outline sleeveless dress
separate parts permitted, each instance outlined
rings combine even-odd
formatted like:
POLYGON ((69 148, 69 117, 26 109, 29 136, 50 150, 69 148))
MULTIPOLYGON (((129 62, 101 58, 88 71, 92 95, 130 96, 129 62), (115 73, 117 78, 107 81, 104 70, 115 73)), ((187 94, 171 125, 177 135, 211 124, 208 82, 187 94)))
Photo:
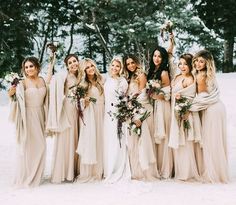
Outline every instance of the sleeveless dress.
POLYGON ((35 87, 27 87, 24 92, 25 97, 26 117, 27 133, 27 137, 25 145, 23 154, 18 152, 17 154, 16 167, 16 175, 14 183, 16 187, 20 187, 37 186, 40 184, 43 174, 45 165, 46 153, 45 127, 45 121, 44 102, 46 95, 46 87, 37 88, 35 87))
POLYGON ((190 113, 188 119, 190 124, 190 128, 186 131, 183 126, 182 121, 180 125, 175 115, 175 96, 178 92, 182 96, 183 96, 191 100, 193 99, 196 93, 196 84, 195 82, 185 88, 183 86, 182 80, 178 80, 178 82, 174 82, 177 80, 173 80, 172 83, 172 98, 171 103, 172 101, 171 112, 171 122, 170 135, 169 146, 173 148, 174 158, 174 178, 181 180, 189 180, 193 179, 195 180, 199 180, 199 176, 197 164, 194 149, 195 143, 199 143, 201 140, 201 126, 199 117, 197 113, 190 113))
MULTIPOLYGON (((147 180, 151 181, 156 179, 159 175, 156 166, 155 150, 152 136, 153 132, 153 128, 152 123, 153 118, 151 116, 142 122, 141 128, 142 132, 140 137, 134 133, 127 131, 128 147, 129 157, 131 169, 131 173, 132 179, 147 180)), ((131 79, 128 90, 127 94, 130 96, 139 93, 138 100, 143 106, 146 110, 151 112, 152 116, 152 107, 148 100, 145 87, 140 93, 139 90, 138 83, 135 79, 131 79)))
POLYGON ((157 168, 162 178, 171 178, 173 174, 173 153, 172 148, 168 147, 169 139, 170 128, 171 112, 170 102, 169 98, 170 92, 170 86, 167 86, 162 88, 165 94, 165 98, 164 100, 158 99, 154 101, 154 109, 153 114, 154 118, 153 122, 154 126, 154 137, 156 153, 157 164, 157 168))
POLYGON ((96 103, 90 102, 88 106, 83 110, 84 120, 84 124, 80 118, 80 129, 79 140, 78 144, 77 151, 80 157, 80 174, 78 177, 77 182, 81 183, 94 181, 102 179, 103 173, 103 133, 104 111, 104 94, 101 95, 97 87, 92 85, 92 86, 89 90, 88 96, 96 98, 96 103))
POLYGON ((229 181, 228 162, 227 144, 226 113, 225 107, 220 98, 217 102, 211 105, 206 109, 201 111, 202 132, 203 138, 202 142, 203 158, 203 172, 202 176, 204 182, 219 183, 226 183, 229 181))
POLYGON ((64 181, 73 181, 76 176, 78 159, 78 155, 76 154, 76 150, 78 142, 78 114, 76 105, 76 101, 74 101, 68 97, 69 88, 77 84, 77 78, 72 74, 68 74, 66 78, 64 90, 65 96, 66 96, 64 100, 63 107, 67 117, 70 127, 63 131, 56 134, 54 144, 52 171, 51 181, 54 183, 60 183, 64 181))

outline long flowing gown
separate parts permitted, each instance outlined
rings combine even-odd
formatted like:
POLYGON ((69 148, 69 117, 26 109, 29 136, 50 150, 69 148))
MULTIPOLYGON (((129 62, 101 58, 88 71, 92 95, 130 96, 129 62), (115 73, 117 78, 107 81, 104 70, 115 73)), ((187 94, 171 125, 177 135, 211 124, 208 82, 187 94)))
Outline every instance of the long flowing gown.
POLYGON ((122 77, 116 79, 108 76, 105 83, 104 87, 105 99, 105 106, 104 129, 104 173, 105 181, 111 183, 121 180, 127 180, 131 179, 130 167, 129 162, 127 145, 127 141, 123 124, 122 129, 122 137, 120 142, 117 135, 117 120, 109 114, 109 112, 114 113, 118 110, 115 106, 118 103, 117 96, 126 93, 128 86, 127 81, 122 77))
POLYGON ((170 93, 170 86, 167 86, 162 88, 166 96, 164 100, 158 99, 154 101, 154 109, 153 114, 154 112, 154 138, 156 146, 157 167, 161 177, 164 178, 171 178, 173 174, 173 153, 172 148, 168 147, 169 139, 171 111, 170 103, 169 99, 170 93))
POLYGON ((102 179, 103 173, 103 133, 104 111, 104 94, 101 94, 97 87, 93 85, 90 89, 88 95, 91 97, 96 98, 96 103, 90 102, 89 105, 83 110, 84 120, 84 124, 80 118, 80 127, 79 140, 78 144, 77 151, 80 157, 80 174, 78 177, 77 181, 82 183, 85 182, 90 182, 102 179))
POLYGON ((173 148, 174 158, 174 175, 175 179, 184 180, 199 180, 199 176, 197 164, 195 156, 194 148, 195 144, 201 142, 201 125, 198 113, 197 112, 189 114, 188 120, 190 124, 190 128, 186 131, 183 126, 183 121, 179 123, 176 117, 175 112, 175 96, 178 92, 182 96, 183 96, 191 100, 193 99, 196 93, 196 84, 195 82, 185 88, 183 86, 182 79, 178 80, 172 80, 172 96, 171 100, 172 104, 171 109, 171 122, 170 135, 169 146, 173 148))
POLYGON ((27 134, 26 141, 24 147, 23 154, 20 149, 17 151, 16 168, 16 174, 15 178, 14 183, 17 187, 32 187, 37 186, 40 184, 43 174, 45 165, 46 151, 45 126, 45 119, 44 102, 46 94, 46 87, 37 88, 29 86, 31 87, 26 88, 24 92, 26 113, 26 118, 27 134))
MULTIPOLYGON (((152 181, 159 177, 159 174, 156 167, 156 161, 154 144, 152 138, 153 128, 151 120, 151 116, 142 122, 141 128, 142 132, 140 137, 136 134, 132 132, 128 131, 128 148, 132 179, 143 180, 147 180, 152 181)), ((130 96, 139 93, 137 100, 141 103, 146 110, 152 113, 152 107, 148 100, 145 87, 140 93, 137 80, 131 79, 128 90, 127 94, 130 96)))
POLYGON ((51 181, 54 183, 60 183, 64 181, 73 181, 76 176, 77 167, 78 159, 78 155, 76 154, 76 150, 78 142, 78 117, 76 105, 76 101, 68 97, 69 92, 69 88, 77 84, 77 78, 72 74, 68 74, 66 78, 64 91, 66 96, 63 103, 63 108, 66 114, 67 119, 70 125, 70 127, 61 132, 56 133, 54 144, 53 160, 51 181))
POLYGON ((225 106, 219 98, 219 92, 218 87, 216 82, 213 82, 212 87, 208 87, 208 92, 200 92, 194 100, 194 104, 191 109, 195 111, 200 111, 201 116, 202 130, 202 136, 203 164, 203 172, 202 177, 204 182, 219 183, 226 183, 229 181, 228 164, 227 141, 226 116, 225 106))

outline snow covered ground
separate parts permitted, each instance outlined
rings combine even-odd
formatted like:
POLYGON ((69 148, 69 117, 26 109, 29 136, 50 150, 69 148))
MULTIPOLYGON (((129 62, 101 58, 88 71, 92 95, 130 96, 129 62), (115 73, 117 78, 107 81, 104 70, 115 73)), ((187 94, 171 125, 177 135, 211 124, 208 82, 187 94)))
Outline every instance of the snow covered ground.
POLYGON ((104 182, 83 184, 67 183, 57 185, 49 183, 52 148, 52 139, 47 139, 48 153, 46 166, 44 183, 40 186, 35 188, 17 190, 12 188, 12 183, 14 172, 14 166, 15 146, 14 129, 13 125, 8 122, 8 117, 9 109, 7 103, 6 93, 0 92, 0 204, 5 205, 12 204, 23 205, 45 205, 49 204, 60 205, 66 204, 67 205, 73 204, 84 205, 104 205, 108 204, 117 205, 137 205, 141 204, 154 205, 183 205, 187 204, 194 205, 236 205, 236 111, 235 107, 236 95, 236 73, 218 74, 217 76, 221 92, 221 99, 225 104, 227 111, 229 155, 229 161, 231 180, 230 184, 212 184, 190 183, 178 182, 173 180, 152 182, 153 183, 134 181, 128 183, 106 184, 104 182))

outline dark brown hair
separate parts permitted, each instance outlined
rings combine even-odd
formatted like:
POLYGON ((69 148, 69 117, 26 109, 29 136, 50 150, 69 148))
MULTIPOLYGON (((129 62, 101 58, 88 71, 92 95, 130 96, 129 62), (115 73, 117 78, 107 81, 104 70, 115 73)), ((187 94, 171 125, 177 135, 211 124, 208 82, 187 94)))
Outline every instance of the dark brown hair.
POLYGON ((75 54, 69 54, 65 57, 64 62, 66 65, 67 67, 68 65, 68 60, 72 57, 76 58, 78 62, 79 60, 79 59, 77 55, 75 54))

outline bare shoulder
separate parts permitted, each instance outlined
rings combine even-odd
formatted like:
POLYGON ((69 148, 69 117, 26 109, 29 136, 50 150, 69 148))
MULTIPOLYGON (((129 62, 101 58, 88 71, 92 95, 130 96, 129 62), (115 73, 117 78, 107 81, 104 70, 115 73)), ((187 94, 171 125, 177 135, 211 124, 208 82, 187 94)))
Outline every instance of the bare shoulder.
POLYGON ((170 85, 170 80, 169 73, 166 71, 162 71, 161 76, 162 83, 164 87, 170 85))
POLYGON ((145 73, 144 72, 140 72, 139 74, 138 72, 138 77, 141 81, 141 79, 146 79, 147 78, 145 73))
POLYGON ((204 72, 200 72, 196 74, 196 80, 198 84, 203 83, 207 82, 206 81, 206 73, 204 72))
POLYGON ((187 84, 189 85, 193 83, 194 81, 194 79, 192 75, 191 75, 187 77, 187 84))

